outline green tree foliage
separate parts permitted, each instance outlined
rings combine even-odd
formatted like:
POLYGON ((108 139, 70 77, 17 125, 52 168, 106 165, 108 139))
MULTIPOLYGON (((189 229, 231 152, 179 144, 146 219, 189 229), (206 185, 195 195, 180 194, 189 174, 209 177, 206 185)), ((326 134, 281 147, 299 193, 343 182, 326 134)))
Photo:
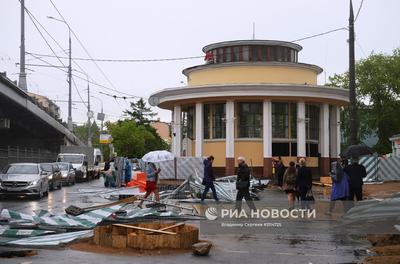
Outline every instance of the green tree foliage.
POLYGON ((169 148, 168 144, 164 140, 160 138, 155 129, 150 126, 146 125, 140 125, 132 120, 125 120, 121 121, 118 121, 114 123, 108 122, 106 124, 107 128, 113 139, 112 141, 118 156, 124 156, 133 158, 135 157, 140 158, 145 154, 150 151, 157 150, 165 150, 169 148))
MULTIPOLYGON (((74 126, 73 131, 76 136, 82 141, 85 143, 87 143, 88 133, 88 124, 86 121, 86 123, 80 126, 74 126)), ((99 140, 100 130, 96 122, 92 122, 91 125, 92 145, 95 148, 99 148, 100 146, 99 140)))
MULTIPOLYGON (((396 49, 392 55, 378 54, 372 54, 367 58, 359 61, 356 65, 356 88, 357 96, 358 114, 360 125, 359 134, 359 138, 362 139, 367 135, 375 133, 378 137, 378 141, 374 147, 377 152, 381 154, 385 154, 391 151, 391 147, 389 139, 392 135, 400 132, 400 49, 396 49)), ((348 88, 348 72, 346 72, 329 78, 330 83, 327 85, 348 88)), ((349 126, 348 109, 346 108, 342 115, 342 130, 346 139, 348 139, 348 130, 349 126)))
POLYGON ((149 125, 152 120, 152 118, 156 116, 156 113, 153 112, 151 108, 146 106, 146 103, 142 97, 138 101, 130 103, 131 108, 123 112, 127 114, 128 114, 132 120, 136 122, 139 125, 149 125))

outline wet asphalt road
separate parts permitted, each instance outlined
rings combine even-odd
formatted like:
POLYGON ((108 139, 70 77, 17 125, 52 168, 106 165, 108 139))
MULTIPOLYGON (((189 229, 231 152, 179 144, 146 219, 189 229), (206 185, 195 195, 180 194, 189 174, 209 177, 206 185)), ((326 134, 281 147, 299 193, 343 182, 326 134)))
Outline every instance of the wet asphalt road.
MULTIPOLYGON (((0 263, 95 263, 99 264, 106 263, 175 263, 284 263, 353 263, 357 260, 353 253, 356 248, 365 247, 360 242, 354 241, 343 235, 338 235, 328 231, 329 225, 321 221, 321 223, 309 229, 310 231, 301 234, 284 230, 278 234, 227 234, 201 235, 201 239, 209 240, 214 244, 210 256, 206 257, 196 257, 189 253, 163 256, 132 256, 108 255, 77 251, 66 248, 50 249, 39 249, 37 256, 22 258, 0 259, 0 263)), ((0 201, 0 208, 7 208, 30 214, 35 210, 41 209, 48 210, 54 214, 63 213, 65 208, 72 204, 80 206, 89 206, 106 201, 91 194, 78 194, 79 188, 94 187, 102 187, 102 179, 86 183, 81 183, 74 186, 64 187, 60 190, 50 192, 49 196, 40 200, 28 199, 13 199, 0 201)), ((263 192, 268 196, 273 196, 285 200, 286 195, 268 190, 263 192)), ((0 247, 0 251, 6 249, 0 247)))

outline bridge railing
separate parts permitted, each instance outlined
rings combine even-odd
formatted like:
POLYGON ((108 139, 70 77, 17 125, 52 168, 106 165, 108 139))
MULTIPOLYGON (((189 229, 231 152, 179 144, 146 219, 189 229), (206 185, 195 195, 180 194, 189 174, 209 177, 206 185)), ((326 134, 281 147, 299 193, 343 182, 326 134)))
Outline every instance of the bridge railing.
POLYGON ((50 151, 38 148, 34 148, 14 146, 0 146, 0 170, 6 166, 11 163, 24 162, 33 163, 50 162, 54 162, 58 154, 50 151))

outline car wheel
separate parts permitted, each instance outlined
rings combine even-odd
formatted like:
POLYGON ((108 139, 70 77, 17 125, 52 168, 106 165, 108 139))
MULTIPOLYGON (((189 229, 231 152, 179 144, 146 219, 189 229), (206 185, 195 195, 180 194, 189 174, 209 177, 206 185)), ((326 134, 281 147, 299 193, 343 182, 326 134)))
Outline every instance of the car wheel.
POLYGON ((43 198, 44 194, 42 187, 43 186, 41 186, 37 195, 37 199, 39 199, 43 198))

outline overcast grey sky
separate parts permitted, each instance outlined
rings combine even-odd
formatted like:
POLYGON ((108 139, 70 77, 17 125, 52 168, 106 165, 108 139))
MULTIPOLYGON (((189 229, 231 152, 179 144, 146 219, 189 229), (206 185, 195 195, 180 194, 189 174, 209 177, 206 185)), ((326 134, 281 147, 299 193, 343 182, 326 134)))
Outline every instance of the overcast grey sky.
MULTIPOLYGON (((259 0, 238 1, 234 0, 171 1, 155 0, 140 1, 120 0, 53 0, 65 19, 94 58, 119 59, 149 59, 200 56, 202 47, 213 42, 252 38, 252 23, 256 24, 256 39, 273 39, 289 41, 341 27, 347 27, 349 10, 349 0, 259 0)), ((101 62, 97 63, 111 82, 111 85, 92 62, 78 62, 94 81, 108 87, 127 93, 147 98, 151 93, 164 88, 182 86, 187 82, 181 72, 184 68, 203 63, 203 58, 182 61, 125 63, 101 62)), ((388 53, 400 46, 400 0, 365 0, 356 23, 356 60, 368 56, 372 51, 388 53)), ((328 76, 346 71, 348 66, 347 31, 342 30, 331 34, 299 42, 304 48, 299 54, 299 61, 321 66, 325 70, 319 77, 319 84, 323 84, 328 76)), ((18 0, 0 0, 0 31, 2 35, 0 43, 0 71, 6 71, 11 79, 17 79, 19 68, 14 65, 19 59, 20 23, 20 5, 18 0)), ((54 68, 27 67, 35 71, 28 71, 28 91, 43 94, 51 99, 66 100, 68 95, 68 86, 65 73, 54 68)), ((59 17, 49 0, 25 0, 26 6, 55 39, 61 44, 64 49, 68 49, 68 31, 66 25, 47 19, 46 16, 59 17)), ((123 95, 91 85, 92 94, 102 99, 108 120, 116 120, 129 105, 129 100, 115 99, 102 95, 100 91, 115 95, 123 95)), ((52 54, 26 14, 26 51, 43 54, 52 54)), ((82 122, 86 121, 86 108, 81 104, 75 104, 73 111, 73 122, 82 122)), ((72 44, 73 57, 88 57, 73 37, 72 44)), ((86 84, 84 80, 74 79, 82 96, 86 100, 86 84)), ((169 112, 155 108, 162 120, 169 121, 171 116, 169 112)), ((65 55, 62 50, 46 35, 50 44, 59 55, 65 55)), ((66 120, 68 104, 60 102, 62 117, 66 120)), ((100 112, 100 101, 93 99, 94 112, 100 112)), ((44 64, 27 54, 27 63, 44 64)), ((353 0, 354 8, 356 13, 362 0, 353 0)), ((52 58, 44 58, 53 64, 60 66, 60 62, 52 58)), ((80 100, 73 87, 73 100, 80 100)))

